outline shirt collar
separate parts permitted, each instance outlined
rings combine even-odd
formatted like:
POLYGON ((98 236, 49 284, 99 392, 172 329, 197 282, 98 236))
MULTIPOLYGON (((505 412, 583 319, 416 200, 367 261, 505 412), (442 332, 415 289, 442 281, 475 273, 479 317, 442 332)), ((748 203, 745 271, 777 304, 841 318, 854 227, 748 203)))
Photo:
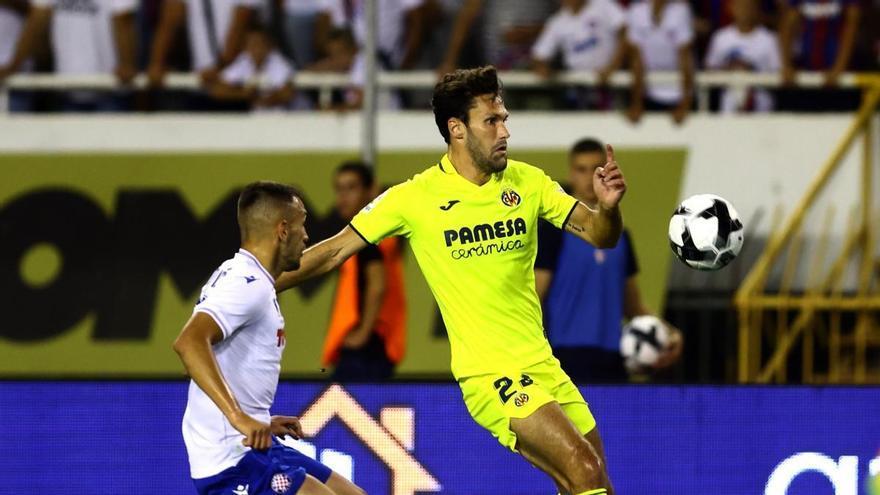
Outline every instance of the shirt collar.
POLYGON ((253 254, 243 248, 239 248, 238 254, 240 254, 252 261, 261 271, 265 275, 268 282, 274 286, 275 279, 253 254))
POLYGON ((447 153, 443 155, 439 163, 438 164, 443 172, 448 175, 458 175, 458 173, 451 162, 447 153))

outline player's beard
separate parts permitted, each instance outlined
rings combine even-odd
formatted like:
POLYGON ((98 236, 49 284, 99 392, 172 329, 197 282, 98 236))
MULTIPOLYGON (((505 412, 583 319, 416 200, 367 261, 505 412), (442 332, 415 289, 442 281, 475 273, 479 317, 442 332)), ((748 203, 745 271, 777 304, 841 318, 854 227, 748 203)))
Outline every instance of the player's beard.
POLYGON ((506 153, 497 159, 492 159, 492 151, 488 154, 484 153, 479 146, 479 141, 473 133, 468 129, 468 138, 466 147, 473 162, 481 171, 488 174, 492 174, 500 172, 506 169, 507 163, 506 153))

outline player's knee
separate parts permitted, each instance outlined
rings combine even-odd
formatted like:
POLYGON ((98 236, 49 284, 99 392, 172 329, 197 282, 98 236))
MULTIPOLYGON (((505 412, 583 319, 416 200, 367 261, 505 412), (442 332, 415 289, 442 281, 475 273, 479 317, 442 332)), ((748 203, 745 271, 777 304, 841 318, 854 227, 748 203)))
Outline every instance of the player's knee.
POLYGON ((570 493, 580 493, 590 489, 601 488, 605 484, 604 467, 587 442, 580 442, 572 447, 570 467, 566 471, 566 480, 570 493))

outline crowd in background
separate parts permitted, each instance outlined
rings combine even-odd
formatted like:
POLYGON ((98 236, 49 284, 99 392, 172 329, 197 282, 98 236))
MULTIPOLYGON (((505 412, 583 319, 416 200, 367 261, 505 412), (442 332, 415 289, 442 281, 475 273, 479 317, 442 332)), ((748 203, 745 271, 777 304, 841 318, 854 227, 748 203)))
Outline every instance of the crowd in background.
MULTIPOLYGON (((532 70, 545 79, 564 69, 596 72, 599 86, 529 90, 510 95, 508 105, 528 108, 622 110, 635 122, 646 111, 668 111, 676 121, 682 121, 694 106, 693 73, 698 70, 737 70, 779 73, 790 86, 781 90, 731 89, 716 93, 712 107, 725 112, 784 110, 847 110, 858 104, 858 91, 833 90, 842 72, 876 70, 880 56, 879 0, 607 0, 376 0, 379 20, 377 62, 383 70, 434 70, 438 75, 455 68, 492 64, 503 70, 532 70), (827 88, 809 91, 795 90, 798 71, 823 71, 827 88), (682 75, 680 84, 645 85, 643 75, 652 71, 677 71, 682 75), (631 88, 615 91, 604 84, 614 70, 631 70, 635 80, 631 88)), ((365 0, 29 0, 0 0, 0 81, 17 72, 48 71, 63 74, 113 73, 120 83, 119 92, 76 91, 48 96, 15 92, 9 102, 12 111, 227 110, 357 109, 362 105, 366 63, 363 49, 366 33, 365 0), (298 91, 290 77, 299 71, 345 74, 350 85, 325 102, 309 91, 298 91), (204 92, 162 91, 168 72, 198 72, 204 92), (140 71, 147 74, 152 90, 139 93, 124 88, 140 71)), ((381 108, 428 108, 430 91, 396 91, 380 94, 381 108)))

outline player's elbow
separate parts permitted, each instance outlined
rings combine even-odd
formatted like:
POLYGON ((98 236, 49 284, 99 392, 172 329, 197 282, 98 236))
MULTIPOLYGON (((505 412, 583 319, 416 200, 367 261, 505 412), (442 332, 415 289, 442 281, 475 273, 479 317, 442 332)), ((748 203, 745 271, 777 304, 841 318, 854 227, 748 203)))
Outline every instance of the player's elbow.
POLYGON ((610 234, 595 238, 594 243, 597 248, 604 249, 611 249, 617 246, 620 235, 612 235, 610 234))
POLYGON ((177 354, 182 357, 186 353, 189 348, 189 340, 183 333, 176 338, 172 344, 172 348, 175 352, 177 354))

